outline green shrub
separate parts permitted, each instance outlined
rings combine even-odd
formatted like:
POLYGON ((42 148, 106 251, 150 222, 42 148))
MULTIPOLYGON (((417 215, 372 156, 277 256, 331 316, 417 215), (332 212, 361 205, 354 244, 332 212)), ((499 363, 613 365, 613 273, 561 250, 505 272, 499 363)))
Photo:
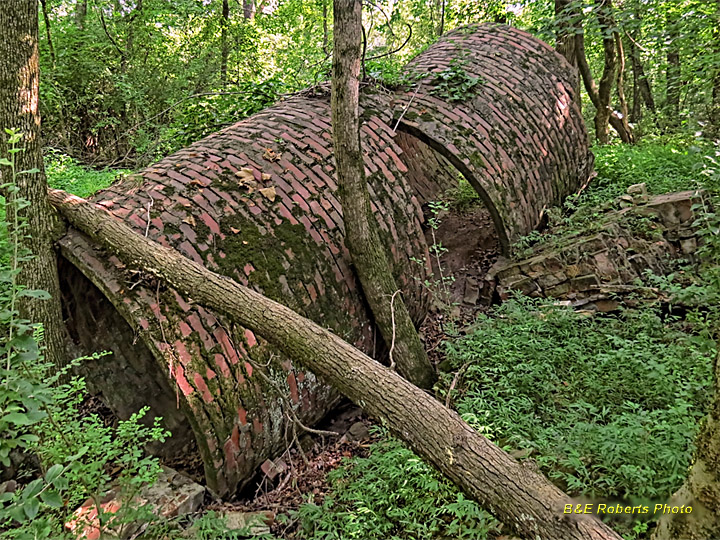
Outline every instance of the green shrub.
MULTIPOLYGON (((36 455, 39 470, 30 470, 14 475, 20 484, 15 493, 0 493, 0 539, 27 540, 74 538, 63 526, 77 506, 90 497, 99 509, 100 501, 112 484, 119 486, 123 506, 113 517, 115 525, 151 520, 150 510, 133 501, 142 487, 155 481, 160 469, 158 458, 147 457, 144 450, 145 443, 164 440, 168 434, 160 427, 158 418, 152 427, 145 427, 139 421, 148 409, 143 409, 128 420, 119 422, 116 428, 106 425, 95 415, 83 415, 80 406, 85 396, 85 382, 75 377, 68 382, 60 382, 81 359, 60 370, 45 359, 42 352, 42 327, 22 318, 17 305, 23 296, 49 300, 47 291, 30 290, 18 281, 21 265, 33 257, 22 240, 32 233, 17 210, 28 206, 28 201, 19 197, 16 181, 20 175, 36 175, 39 171, 16 171, 15 156, 21 150, 21 134, 8 130, 10 147, 8 158, 0 157, 0 165, 9 167, 13 181, 1 186, 9 198, 5 205, 11 210, 12 226, 5 222, 0 240, 0 399, 0 465, 10 468, 16 455, 36 455)), ((99 511, 103 525, 109 518, 99 511)))
POLYGON ((619 144, 596 147, 592 150, 595 155, 595 165, 598 175, 588 191, 587 202, 602 203, 624 194, 630 185, 645 182, 650 194, 659 194, 697 188, 703 182, 699 172, 702 167, 705 153, 702 147, 683 141, 676 140, 665 142, 651 140, 634 145, 619 144))
POLYGON ((634 145, 621 144, 600 146, 593 149, 597 174, 583 194, 567 196, 562 206, 548 209, 550 230, 542 233, 534 231, 517 241, 513 247, 513 254, 519 258, 530 256, 536 244, 548 244, 558 240, 563 236, 579 233, 590 233, 603 227, 600 217, 608 210, 619 209, 618 198, 625 194, 630 185, 644 182, 650 195, 702 188, 714 194, 719 191, 720 186, 716 179, 707 174, 708 164, 712 151, 709 146, 701 141, 696 145, 686 140, 676 138, 665 141, 661 139, 650 140, 634 145))
POLYGON ((493 317, 481 316, 474 331, 465 338, 446 345, 454 370, 466 366, 456 401, 457 408, 466 421, 503 446, 529 451, 545 474, 571 493, 605 497, 632 496, 664 500, 681 485, 692 456, 694 438, 711 389, 711 370, 715 345, 711 340, 684 333, 653 310, 627 311, 616 317, 606 316, 585 317, 565 308, 518 298, 499 307, 493 317))
POLYGON ((486 538, 488 533, 496 528, 496 521, 472 501, 468 500, 449 483, 395 439, 388 438, 372 445, 368 458, 356 457, 345 461, 343 465, 328 475, 332 490, 319 506, 311 500, 302 506, 298 512, 305 540, 365 540, 434 539, 446 537, 479 540, 486 538))

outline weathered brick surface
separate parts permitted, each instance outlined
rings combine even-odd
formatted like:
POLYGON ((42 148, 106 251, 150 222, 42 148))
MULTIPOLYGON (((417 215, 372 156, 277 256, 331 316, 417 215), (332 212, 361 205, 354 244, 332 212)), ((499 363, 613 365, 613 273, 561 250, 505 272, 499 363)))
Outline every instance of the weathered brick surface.
POLYGON ((541 244, 529 258, 512 262, 502 259, 493 267, 488 277, 497 288, 500 298, 507 299, 512 291, 519 291, 532 297, 549 297, 569 301, 576 306, 594 306, 600 310, 613 309, 620 303, 610 297, 636 290, 631 285, 636 279, 643 278, 647 270, 661 276, 674 269, 679 258, 692 260, 698 247, 696 219, 691 207, 703 201, 703 192, 686 191, 652 197, 645 201, 598 217, 598 231, 590 234, 575 233, 549 244, 541 244), (638 223, 637 218, 648 218, 638 223))
MULTIPOLYGON (((381 347, 343 242, 342 210, 337 198, 328 96, 295 96, 189 146, 140 173, 97 194, 93 199, 138 232, 309 317, 370 354, 381 347)), ((576 108, 570 104, 571 83, 567 65, 545 45, 518 30, 489 26, 451 33, 412 62, 415 69, 440 71, 460 52, 467 50, 468 70, 486 78, 467 102, 451 104, 429 94, 429 82, 420 89, 403 120, 403 130, 392 129, 411 94, 370 88, 363 93, 362 144, 373 208, 395 272, 415 322, 424 318, 429 299, 421 284, 430 268, 415 261, 429 258, 421 226, 421 207, 457 182, 457 165, 490 204, 501 238, 509 239, 532 230, 543 208, 573 190, 585 177, 587 158, 586 136, 576 108)), ((286 442, 287 417, 276 392, 284 394, 302 422, 312 424, 330 409, 338 395, 310 373, 295 367, 250 331, 208 311, 174 291, 133 274, 73 230, 61 243, 66 257, 104 293, 150 351, 173 393, 165 402, 176 401, 192 427, 211 489, 224 494, 248 479, 264 460, 280 451, 286 442), (254 371, 261 365, 275 382, 272 386, 254 371)), ((123 380, 105 380, 103 391, 111 403, 131 399, 118 390, 123 380)), ((140 384, 133 393, 138 400, 151 387, 140 384)), ((120 356, 106 361, 123 362, 120 356)))
POLYGON ((459 29, 445 34, 439 42, 408 64, 409 73, 427 74, 420 82, 420 89, 413 99, 414 88, 395 97, 393 116, 402 120, 399 128, 431 140, 435 148, 443 148, 445 153, 483 196, 491 212, 504 248, 537 226, 543 209, 558 203, 587 179, 592 167, 592 157, 588 149, 587 136, 579 108, 574 102, 574 83, 576 75, 564 59, 546 44, 518 29, 500 25, 484 25, 459 29), (467 100, 450 103, 430 93, 435 84, 435 74, 449 68, 453 58, 461 58, 469 76, 482 78, 467 100))

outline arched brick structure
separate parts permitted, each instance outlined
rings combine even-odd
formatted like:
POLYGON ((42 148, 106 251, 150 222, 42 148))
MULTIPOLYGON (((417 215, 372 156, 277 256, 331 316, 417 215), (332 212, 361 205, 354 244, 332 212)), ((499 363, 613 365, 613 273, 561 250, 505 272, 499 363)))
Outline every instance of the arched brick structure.
MULTIPOLYGON (((93 200, 143 234, 302 313, 372 355, 382 349, 343 244, 342 212, 336 196, 328 95, 295 96, 189 146, 140 173, 97 194, 93 200)), ((286 446, 289 422, 284 403, 289 404, 303 423, 311 425, 331 409, 338 395, 311 374, 295 367, 251 332, 195 304, 192 299, 132 271, 74 230, 59 242, 68 264, 63 273, 65 303, 72 334, 85 351, 112 349, 115 354, 89 364, 90 379, 116 410, 125 411, 150 403, 153 414, 164 416, 178 429, 168 448, 175 452, 199 451, 209 486, 224 494, 247 481, 260 464, 286 446), (89 298, 96 307, 92 316, 87 316, 89 298), (104 308, 120 315, 100 316, 104 308)), ((453 41, 469 39, 473 70, 501 46, 534 46, 545 86, 526 89, 543 112, 559 110, 544 123, 509 111, 516 98, 502 103, 480 84, 467 102, 448 104, 426 93, 431 84, 421 86, 402 120, 404 129, 396 133, 392 128, 411 94, 368 87, 363 94, 362 144, 373 208, 412 316, 418 324, 425 316, 429 299, 421 283, 429 275, 427 247, 421 229, 421 205, 436 198, 458 179, 451 162, 481 191, 507 240, 530 231, 544 206, 558 201, 585 180, 586 140, 577 108, 567 102, 572 88, 569 66, 540 42, 515 29, 482 27, 450 34, 411 64, 441 69, 444 56, 454 52, 453 41), (477 154, 482 154, 488 166, 481 171, 477 154), (476 120, 479 134, 466 128, 476 120)), ((516 80, 534 77, 535 63, 526 65, 509 60, 516 74, 506 89, 508 95, 525 90, 516 80)), ((493 88, 504 88, 502 76, 493 88)))
POLYGON ((543 210, 557 203, 578 188, 578 182, 587 179, 592 168, 592 154, 588 152, 587 136, 581 113, 574 101, 575 73, 554 49, 527 33, 504 25, 488 24, 477 27, 464 27, 446 34, 435 44, 408 64, 406 73, 419 76, 419 91, 398 92, 393 116, 401 121, 398 129, 419 137, 450 161, 476 189, 491 212, 504 252, 510 244, 537 227, 543 210), (434 93, 438 74, 453 70, 452 61, 471 78, 479 76, 479 83, 472 88, 467 99, 451 103, 434 93))

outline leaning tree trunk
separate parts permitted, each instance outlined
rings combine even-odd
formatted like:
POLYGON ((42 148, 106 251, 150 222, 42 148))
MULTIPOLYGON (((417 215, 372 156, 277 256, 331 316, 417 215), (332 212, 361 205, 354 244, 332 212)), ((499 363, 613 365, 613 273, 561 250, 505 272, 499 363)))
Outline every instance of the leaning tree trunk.
POLYGON ((364 292, 381 333, 388 346, 391 364, 396 363, 401 374, 420 387, 429 388, 435 380, 435 375, 392 274, 391 268, 372 213, 360 142, 359 92, 362 40, 361 0, 334 0, 334 44, 331 104, 332 108, 332 128, 340 198, 343 211, 347 246, 364 292))
POLYGON ((574 506, 569 498, 534 470, 521 464, 463 422, 460 416, 391 370, 383 366, 317 324, 229 278, 212 272, 203 266, 134 232, 131 228, 109 215, 104 208, 58 190, 52 190, 49 198, 71 224, 133 266, 156 276, 195 302, 227 316, 265 339, 293 360, 304 365, 385 424, 415 451, 436 467, 471 497, 524 537, 552 540, 620 540, 619 536, 592 516, 563 512, 574 506))
POLYGON ((704 422, 697 440, 694 462, 685 483, 668 501, 667 507, 692 507, 691 513, 663 513, 653 536, 653 540, 703 540, 720 538, 720 353, 716 358, 714 371, 715 391, 713 402, 709 413, 704 422))
MULTIPOLYGON (((27 221, 28 234, 20 233, 21 242, 35 257, 23 263, 17 280, 27 288, 44 290, 50 294, 50 300, 23 297, 20 306, 21 315, 32 322, 43 324, 47 358, 60 367, 65 364, 64 332, 56 257, 52 244, 62 231, 62 225, 49 203, 40 141, 38 37, 38 0, 3 0, 0 4, 0 27, 5 32, 0 42, 0 157, 8 156, 8 136, 4 129, 19 129, 23 135, 23 150, 15 155, 17 171, 38 171, 16 175, 15 183, 19 191, 13 196, 31 203, 18 212, 27 221)), ((13 182, 12 173, 9 167, 0 167, 2 183, 13 182)), ((9 211, 15 211, 11 204, 9 211)))

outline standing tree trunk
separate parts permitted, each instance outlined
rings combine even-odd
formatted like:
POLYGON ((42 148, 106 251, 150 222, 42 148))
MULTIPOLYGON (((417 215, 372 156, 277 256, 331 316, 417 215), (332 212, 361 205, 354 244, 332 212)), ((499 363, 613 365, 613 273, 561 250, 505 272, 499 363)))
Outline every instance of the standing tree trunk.
POLYGON ((446 0, 440 0, 440 19, 437 31, 437 36, 440 37, 443 35, 445 27, 446 5, 446 0))
POLYGON ((627 102, 625 94, 625 74, 626 66, 624 49, 622 39, 619 33, 615 31, 614 35, 619 63, 617 76, 616 87, 620 109, 620 119, 623 125, 623 130, 627 133, 631 135, 631 142, 634 142, 634 136, 629 124, 629 114, 627 102))
POLYGON ((364 292, 381 333, 389 347, 391 364, 396 363, 401 374, 420 387, 429 388, 435 380, 435 375, 391 272, 391 268, 372 213, 360 143, 359 92, 359 77, 361 66, 362 37, 361 0, 334 0, 334 48, 331 104, 332 110, 332 126, 339 190, 345 225, 345 240, 364 292))
POLYGON ((266 340, 293 361, 305 366, 363 408, 370 415, 388 425, 393 432, 470 496, 525 538, 554 540, 620 540, 619 536, 593 516, 566 512, 578 505, 530 467, 521 464, 470 427, 454 412, 394 372, 378 363, 322 327, 227 277, 216 274, 173 250, 137 234, 128 226, 111 216, 103 208, 58 190, 52 190, 50 196, 53 203, 72 225, 115 253, 127 263, 156 276, 197 303, 221 313, 266 340))
POLYGON ((322 0, 323 20, 323 34, 322 49, 328 58, 330 54, 328 50, 329 39, 328 16, 328 4, 329 0, 322 0))
POLYGON ((616 51, 612 28, 612 17, 610 11, 612 5, 611 0, 596 0, 598 22, 600 27, 604 54, 604 66, 598 89, 598 104, 594 121, 596 136, 600 144, 607 144, 609 140, 609 122, 611 111, 611 93, 617 67, 616 51))
POLYGON ((630 112, 630 122, 635 123, 641 122, 642 114, 642 96, 640 93, 640 86, 639 75, 640 67, 637 47, 632 39, 628 38, 631 62, 631 68, 633 80, 632 89, 632 106, 630 112))
POLYGON ((680 100, 680 83, 681 75, 679 45, 678 43, 679 39, 677 21, 668 16, 667 21, 668 43, 668 47, 666 55, 667 64, 666 73, 666 103, 668 115, 668 119, 671 126, 678 125, 680 100))
POLYGON ((626 122, 624 123, 617 112, 611 107, 611 93, 617 66, 615 51, 616 47, 613 29, 615 25, 612 13, 612 0, 596 0, 598 21, 603 35, 603 47, 605 55, 604 67, 599 88, 595 83, 586 57, 582 24, 578 24, 578 31, 575 36, 578 65, 586 90, 596 110, 595 122, 596 136, 601 144, 607 143, 609 139, 608 121, 616 131, 623 142, 629 143, 633 142, 633 135, 626 122))
POLYGON ((692 513, 663 513, 653 536, 653 540, 704 540, 720 538, 720 359, 720 352, 715 360, 714 373, 715 392, 710 411, 703 424, 696 443, 696 450, 692 467, 684 484, 668 501, 668 506, 692 506, 692 513))
MULTIPOLYGON (((556 42, 556 50, 567 59, 570 64, 578 71, 579 65, 576 35, 583 30, 578 28, 581 23, 581 15, 576 8, 572 0, 555 0, 556 42)), ((579 75, 578 77, 575 92, 576 99, 579 105, 581 104, 580 94, 581 82, 579 75)))
POLYGON ((77 0, 76 4, 75 13, 75 21, 76 27, 80 30, 84 30, 87 13, 87 6, 88 8, 87 0, 77 0))
POLYGON ((642 104, 644 103, 647 109, 654 113, 656 111, 656 107, 649 79, 645 72, 638 47, 633 39, 629 38, 630 42, 631 60, 633 75, 634 86, 633 109, 631 116, 632 122, 639 122, 642 116, 642 104))
MULTIPOLYGON (((711 129, 711 133, 716 137, 720 136, 720 25, 716 24, 713 30, 713 37, 715 57, 713 84, 710 117, 711 129)), ((720 0, 716 0, 716 16, 718 21, 720 21, 720 0)))
POLYGON ((45 26, 45 32, 52 63, 55 65, 56 59, 54 47, 52 39, 51 23, 50 20, 47 5, 47 0, 41 0, 43 19, 45 26))
POLYGON ((221 59, 220 76, 222 85, 226 85, 228 81, 228 66, 230 50, 230 46, 228 36, 229 21, 230 15, 229 0, 222 0, 221 25, 221 59))
POLYGON ((254 0, 243 0, 243 16, 245 20, 252 20, 255 16, 256 8, 254 0))
MULTIPOLYGON (((47 358, 59 367, 65 364, 65 336, 61 307, 56 255, 52 244, 62 231, 62 225, 48 199, 40 137, 39 95, 38 0, 3 0, 0 4, 0 26, 5 34, 0 41, 0 157, 8 156, 8 137, 4 129, 19 129, 23 135, 24 150, 16 154, 16 171, 36 170, 38 172, 21 174, 16 179, 17 197, 29 202, 29 206, 18 210, 27 223, 29 234, 20 236, 24 246, 35 256, 23 264, 17 280, 28 288, 45 290, 51 295, 50 301, 23 297, 19 307, 22 316, 34 323, 43 324, 47 358)), ((0 167, 2 183, 10 183, 12 179, 10 167, 0 167)))

